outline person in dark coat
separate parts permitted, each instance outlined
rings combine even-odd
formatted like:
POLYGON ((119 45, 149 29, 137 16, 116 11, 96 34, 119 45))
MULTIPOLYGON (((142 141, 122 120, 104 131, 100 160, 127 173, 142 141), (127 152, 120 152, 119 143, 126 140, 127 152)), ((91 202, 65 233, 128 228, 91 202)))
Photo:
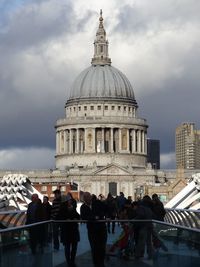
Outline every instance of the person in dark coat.
POLYGON ((43 219, 47 220, 50 220, 51 218, 51 211, 52 207, 50 203, 49 204, 49 200, 48 196, 44 196, 43 198, 43 202, 42 204, 44 211, 44 216, 45 218, 43 219))
MULTIPOLYGON (((117 205, 116 201, 112 195, 113 194, 109 193, 106 200, 105 199, 105 203, 107 207, 106 218, 113 220, 115 220, 115 219, 117 215, 117 205)), ((112 232, 114 235, 115 229, 115 222, 112 222, 112 232)), ((107 228, 109 234, 110 232, 110 224, 111 224, 108 220, 107 224, 107 228)))
MULTIPOLYGON (((58 189, 57 188, 54 192, 55 197, 52 204, 51 215, 51 219, 54 220, 58 220, 58 215, 59 213, 62 200, 61 197, 61 191, 58 189)), ((58 251, 60 246, 59 235, 60 226, 59 223, 54 222, 53 225, 53 238, 54 250, 57 251, 58 251)))
POLYGON ((151 220, 152 220, 153 214, 151 209, 142 201, 140 202, 133 202, 132 205, 135 213, 133 219, 138 220, 150 220, 150 221, 138 222, 134 222, 133 227, 134 231, 135 243, 135 257, 138 259, 144 255, 145 247, 146 245, 148 257, 152 259, 153 254, 152 239, 152 232, 153 226, 151 220))
MULTIPOLYGON (((49 200, 48 196, 44 196, 43 198, 43 202, 42 204, 44 211, 44 220, 47 221, 51 219, 51 211, 52 207, 50 203, 49 204, 49 200)), ((51 229, 50 224, 46 224, 45 227, 45 242, 47 245, 50 241, 51 243, 51 229)))
MULTIPOLYGON (((68 266, 72 267, 76 266, 75 262, 75 258, 76 256, 78 243, 80 240, 80 236, 78 224, 77 222, 70 222, 66 223, 62 222, 61 225, 61 241, 63 244, 65 248, 65 255, 68 266)), ((74 207, 74 203, 72 198, 68 195, 67 194, 66 201, 62 203, 60 209, 58 218, 61 220, 71 220, 75 219, 78 220, 80 219, 80 215, 79 215, 74 207)))
POLYGON ((165 211, 163 203, 161 202, 157 194, 153 194, 152 197, 153 208, 154 218, 155 220, 164 221, 164 216, 165 218, 166 211, 165 211))
POLYGON ((84 201, 84 205, 83 203, 80 210, 81 214, 81 218, 84 220, 88 220, 90 222, 87 222, 88 238, 90 243, 93 262, 94 266, 97 267, 104 267, 105 254, 106 250, 107 234, 106 223, 104 222, 98 222, 98 220, 102 220, 105 219, 106 213, 106 208, 105 203, 97 199, 95 195, 92 196, 89 192, 85 192, 83 197, 84 201))
MULTIPOLYGON (((37 194, 33 194, 31 198, 33 200, 28 205, 27 211, 26 224, 32 224, 44 221, 44 210, 40 199, 39 199, 37 194)), ((36 251, 39 244, 41 252, 43 252, 43 248, 45 239, 45 224, 40 224, 42 225, 32 226, 29 229, 28 227, 30 239, 30 245, 32 253, 32 254, 36 254, 36 251)))

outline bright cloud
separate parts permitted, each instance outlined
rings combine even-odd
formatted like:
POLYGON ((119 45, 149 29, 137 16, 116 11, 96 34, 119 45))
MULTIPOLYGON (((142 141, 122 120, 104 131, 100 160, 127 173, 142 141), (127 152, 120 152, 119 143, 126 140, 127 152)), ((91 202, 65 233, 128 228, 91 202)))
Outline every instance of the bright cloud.
POLYGON ((28 148, 20 149, 22 148, 17 148, 15 149, 10 149, 0 150, 0 168, 3 169, 21 169, 19 170, 28 169, 49 169, 54 167, 54 156, 55 152, 53 149, 43 148, 28 148))

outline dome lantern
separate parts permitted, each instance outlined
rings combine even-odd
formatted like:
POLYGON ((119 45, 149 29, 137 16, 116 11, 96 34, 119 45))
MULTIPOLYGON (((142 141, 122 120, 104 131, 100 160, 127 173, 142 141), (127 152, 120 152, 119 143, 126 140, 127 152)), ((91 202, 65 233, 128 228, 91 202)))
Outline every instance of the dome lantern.
POLYGON ((108 40, 106 40, 106 32, 104 28, 103 23, 102 10, 100 10, 99 25, 96 35, 96 38, 94 42, 94 56, 93 56, 91 64, 95 66, 98 65, 111 65, 111 59, 109 58, 108 51, 108 40))

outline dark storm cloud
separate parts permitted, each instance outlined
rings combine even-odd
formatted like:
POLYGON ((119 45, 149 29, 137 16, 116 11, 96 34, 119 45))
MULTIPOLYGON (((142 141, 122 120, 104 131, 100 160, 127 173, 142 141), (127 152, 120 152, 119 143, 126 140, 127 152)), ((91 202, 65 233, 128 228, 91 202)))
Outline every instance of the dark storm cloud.
POLYGON ((149 31, 154 31, 156 32, 162 30, 163 24, 168 26, 179 27, 181 28, 184 24, 194 22, 199 22, 199 18, 200 2, 197 0, 173 0, 163 1, 157 0, 151 1, 145 0, 147 1, 133 1, 132 4, 128 4, 121 8, 120 12, 118 16, 118 22, 114 28, 114 31, 119 32, 123 35, 137 33, 135 34, 143 33, 149 31))
POLYGON ((147 118, 149 126, 149 137, 154 138, 160 139, 162 152, 165 153, 175 150, 175 128, 183 122, 195 122, 198 129, 200 128, 199 110, 200 88, 199 66, 200 50, 197 49, 195 55, 189 57, 185 59, 186 62, 184 71, 180 77, 168 80, 166 80, 164 84, 165 90, 161 90, 160 92, 155 91, 148 94, 142 96, 139 100, 141 103, 140 107, 143 112, 144 117, 147 118))
POLYGON ((72 29, 72 21, 73 15, 72 8, 70 4, 62 1, 57 6, 54 1, 40 1, 34 2, 26 4, 15 10, 11 15, 7 17, 6 23, 3 24, 4 30, 0 30, 0 41, 1 39, 0 47, 6 49, 6 50, 10 48, 12 51, 16 49, 24 49, 32 47, 56 38, 56 36, 60 36, 66 32, 70 33, 72 29))
POLYGON ((0 104, 1 108, 0 117, 1 124, 0 145, 2 147, 43 146, 54 147, 54 125, 57 118, 61 116, 61 110, 64 105, 62 93, 66 96, 66 81, 69 79, 65 78, 67 71, 69 67, 66 63, 62 65, 63 69, 59 75, 53 74, 53 70, 48 66, 51 62, 47 55, 44 55, 44 51, 48 46, 52 39, 55 39, 63 33, 68 34, 71 32, 70 21, 72 15, 70 3, 64 2, 57 6, 55 1, 33 1, 11 12, 13 16, 7 17, 5 26, 5 21, 1 24, 0 37, 0 56, 1 60, 0 69, 0 104), (56 90, 62 92, 59 96, 56 90))

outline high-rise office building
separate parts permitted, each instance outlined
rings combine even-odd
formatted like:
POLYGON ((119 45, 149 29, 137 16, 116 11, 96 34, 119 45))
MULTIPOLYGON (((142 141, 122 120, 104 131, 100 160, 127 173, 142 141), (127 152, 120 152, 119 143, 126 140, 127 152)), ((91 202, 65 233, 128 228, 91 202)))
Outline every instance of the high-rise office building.
POLYGON ((160 142, 159 140, 147 139, 147 162, 150 163, 151 163, 153 169, 160 169, 160 142))
POLYGON ((176 168, 192 169, 196 169, 200 168, 200 130, 195 129, 195 123, 184 123, 182 124, 176 128, 176 168))

